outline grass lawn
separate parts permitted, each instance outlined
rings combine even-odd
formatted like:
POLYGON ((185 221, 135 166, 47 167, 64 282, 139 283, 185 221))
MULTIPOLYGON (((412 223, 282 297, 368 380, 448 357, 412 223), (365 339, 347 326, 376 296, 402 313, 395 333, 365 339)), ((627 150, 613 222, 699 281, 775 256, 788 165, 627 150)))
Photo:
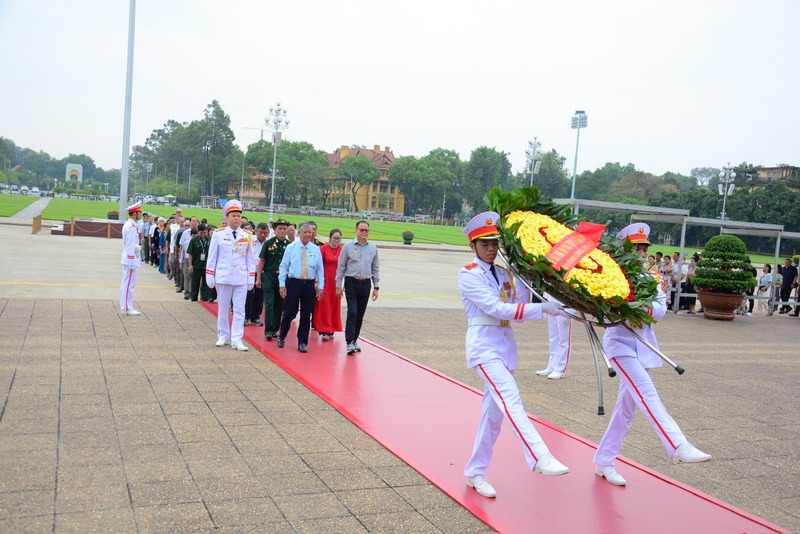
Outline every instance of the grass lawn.
MULTIPOLYGON (((114 210, 119 211, 119 207, 118 203, 107 201, 98 201, 79 199, 73 199, 53 198, 45 209, 42 214, 43 219, 52 220, 68 220, 73 217, 78 218, 93 218, 106 219, 108 212, 114 210)), ((125 215, 121 215, 121 220, 125 215)))
POLYGON ((4 194, 0 194, 0 217, 10 217, 34 202, 40 197, 32 196, 18 195, 4 194))

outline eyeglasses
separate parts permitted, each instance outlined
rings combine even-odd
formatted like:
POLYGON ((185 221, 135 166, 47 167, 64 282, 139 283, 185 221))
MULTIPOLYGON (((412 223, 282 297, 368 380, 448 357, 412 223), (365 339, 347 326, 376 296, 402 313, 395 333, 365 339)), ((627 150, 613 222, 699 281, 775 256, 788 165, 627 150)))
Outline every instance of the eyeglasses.
POLYGON ((358 231, 365 232, 369 232, 369 228, 359 228, 358 231))
POLYGON ((335 236, 330 238, 332 239, 330 240, 340 240, 341 238, 341 236, 335 236))

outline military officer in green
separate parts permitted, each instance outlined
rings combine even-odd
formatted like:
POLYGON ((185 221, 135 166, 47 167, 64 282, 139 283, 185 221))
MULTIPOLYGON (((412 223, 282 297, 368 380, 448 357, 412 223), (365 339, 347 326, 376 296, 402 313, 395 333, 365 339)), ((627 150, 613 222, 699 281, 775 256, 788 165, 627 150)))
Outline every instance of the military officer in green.
POLYGON ((205 273, 209 248, 210 239, 207 234, 207 227, 204 223, 197 226, 198 235, 192 238, 187 248, 188 273, 191 277, 190 294, 192 301, 197 301, 199 296, 201 301, 211 301, 212 291, 207 285, 205 279, 205 273))
POLYGON ((272 223, 275 236, 267 240, 262 246, 256 271, 256 286, 262 288, 265 306, 264 319, 265 337, 267 341, 271 341, 275 336, 279 328, 284 302, 279 293, 278 273, 280 264, 286 248, 290 242, 287 237, 289 223, 284 219, 278 219, 272 223))

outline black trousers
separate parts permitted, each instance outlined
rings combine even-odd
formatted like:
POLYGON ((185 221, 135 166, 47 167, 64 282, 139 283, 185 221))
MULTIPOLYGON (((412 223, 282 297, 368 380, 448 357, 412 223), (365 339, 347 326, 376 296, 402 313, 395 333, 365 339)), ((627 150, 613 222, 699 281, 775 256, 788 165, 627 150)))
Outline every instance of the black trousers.
MULTIPOLYGON (((790 284, 789 286, 780 288, 780 300, 785 303, 791 299, 791 293, 793 289, 790 284)), ((781 305, 781 310, 789 311, 792 309, 790 305, 786 304, 781 305)))
POLYGON ((253 289, 247 292, 245 308, 245 320, 255 321, 260 319, 264 305, 262 288, 254 287, 253 289))
POLYGON ((359 283, 354 279, 346 277, 344 281, 344 289, 347 305, 347 313, 345 331, 345 339, 347 343, 353 343, 357 341, 359 336, 367 306, 369 301, 371 289, 371 282, 367 281, 363 283, 359 283))
POLYGON ((285 339, 291 324, 299 310, 300 316, 297 332, 298 344, 307 344, 309 339, 310 325, 310 317, 314 307, 316 294, 314 280, 303 281, 296 279, 288 278, 286 281, 286 294, 278 337, 285 339))

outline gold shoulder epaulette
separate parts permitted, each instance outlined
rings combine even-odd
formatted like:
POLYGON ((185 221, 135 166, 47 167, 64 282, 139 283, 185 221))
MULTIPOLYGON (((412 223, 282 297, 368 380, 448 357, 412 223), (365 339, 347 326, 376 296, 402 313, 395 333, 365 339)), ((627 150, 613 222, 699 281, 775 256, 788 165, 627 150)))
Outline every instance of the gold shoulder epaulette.
POLYGON ((215 233, 219 231, 223 231, 225 228, 223 227, 219 227, 214 230, 215 233))
POLYGON ((252 232, 247 228, 243 228, 243 230, 249 234, 253 235, 252 234, 252 232))

